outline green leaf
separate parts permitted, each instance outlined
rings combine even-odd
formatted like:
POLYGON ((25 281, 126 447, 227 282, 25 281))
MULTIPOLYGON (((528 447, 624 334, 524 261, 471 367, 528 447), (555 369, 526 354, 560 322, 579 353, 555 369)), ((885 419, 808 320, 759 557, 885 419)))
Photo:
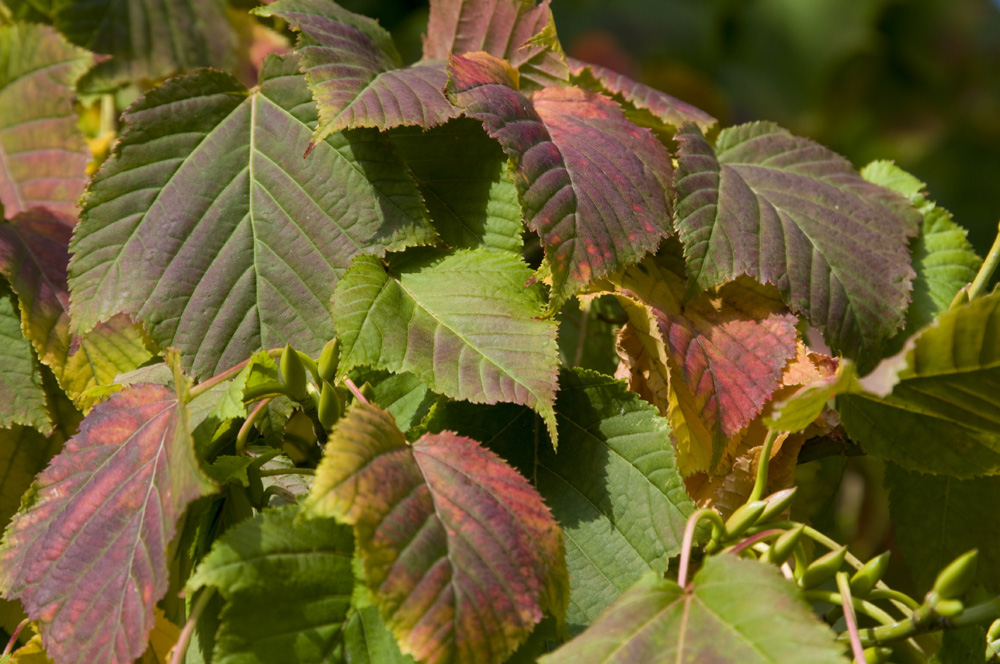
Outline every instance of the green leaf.
POLYGON ((555 431, 553 407, 556 392, 558 355, 555 321, 538 319, 544 310, 538 287, 524 287, 532 271, 513 253, 481 249, 457 251, 448 255, 422 255, 387 271, 378 259, 366 256, 356 258, 334 293, 332 312, 342 343, 340 371, 345 372, 356 366, 367 365, 395 372, 411 371, 436 393, 479 403, 509 402, 529 406, 544 417, 551 431, 555 431))
POLYGON ((341 628, 346 618, 353 586, 351 566, 353 539, 350 529, 327 519, 300 520, 298 507, 290 506, 266 511, 231 529, 215 543, 188 583, 189 592, 207 586, 216 587, 226 600, 212 660, 214 664, 283 664, 290 661, 306 664, 336 661, 334 654, 341 648, 341 628))
POLYGON ((92 410, 77 433, 38 478, 30 496, 6 530, 0 550, 0 588, 6 598, 19 598, 31 619, 39 623, 45 649, 56 661, 84 661, 95 664, 131 661, 143 653, 154 623, 153 606, 165 594, 168 583, 167 549, 187 504, 216 489, 198 468, 183 402, 172 390, 147 383, 118 393, 92 410))
POLYGON ((137 315, 160 346, 180 349, 185 366, 197 379, 213 375, 261 349, 290 344, 312 356, 335 334, 326 306, 338 277, 358 252, 381 253, 431 241, 433 236, 419 192, 385 137, 368 130, 330 136, 306 160, 301 157, 315 122, 315 109, 294 58, 268 58, 258 87, 249 91, 227 74, 210 71, 172 80, 135 103, 125 115, 125 128, 113 155, 90 185, 81 222, 73 238, 70 280, 74 325, 84 330, 121 310, 137 315))
POLYGON ((581 664, 641 662, 645 664, 716 662, 721 663, 760 664, 846 664, 842 646, 834 642, 834 633, 820 622, 797 596, 795 586, 783 578, 774 567, 728 555, 708 557, 687 590, 653 572, 646 575, 605 611, 588 630, 552 654, 541 658, 540 664, 581 664))
POLYGON ((0 363, 4 369, 0 373, 0 428, 8 428, 12 425, 24 425, 47 434, 52 428, 41 377, 29 342, 22 336, 19 317, 13 297, 0 284, 0 363))
POLYGON ((616 371, 619 361, 616 351, 616 333, 620 328, 624 315, 622 308, 612 296, 603 296, 582 302, 576 299, 570 300, 555 318, 559 323, 559 336, 560 358, 563 366, 584 368, 610 375, 616 371))
POLYGON ((61 449, 64 439, 58 431, 47 437, 29 427, 15 425, 9 428, 0 429, 0 468, 5 469, 0 476, 0 533, 4 529, 11 518, 19 508, 22 497, 31 485, 36 474, 42 471, 55 454, 61 449))
POLYGON ((352 664, 414 664, 414 660, 400 651, 398 644, 378 612, 378 608, 372 602, 370 592, 364 583, 363 570, 363 563, 360 558, 355 558, 354 565, 356 581, 353 593, 351 611, 344 627, 344 645, 346 660, 352 664))
POLYGON ((796 137, 771 123, 754 123, 722 130, 713 149, 691 124, 678 132, 677 229, 684 244, 690 278, 689 294, 726 283, 743 274, 778 287, 787 305, 823 332, 829 345, 850 357, 876 348, 902 326, 914 275, 907 240, 917 232, 917 215, 902 196, 862 179, 845 159, 807 139, 796 137))
POLYGON ((0 28, 0 202, 8 218, 37 206, 45 206, 71 223, 77 216, 77 203, 86 182, 86 168, 92 157, 79 130, 73 105, 76 81, 91 64, 90 54, 69 44, 58 32, 48 26, 16 23, 0 28))
POLYGON ((401 128, 390 133, 390 137, 418 183, 436 228, 443 242, 454 248, 489 248, 521 252, 523 227, 516 188, 507 169, 506 159, 500 147, 484 133, 479 123, 471 119, 459 119, 428 131, 415 128, 401 128))
POLYGON ((392 414, 398 427, 405 432, 418 425, 429 412, 437 398, 416 376, 410 373, 394 374, 384 371, 361 367, 351 372, 352 379, 359 387, 367 382, 372 386, 375 396, 374 401, 392 414))
POLYGON ((364 561, 365 577, 385 620, 398 639, 402 651, 423 662, 473 661, 486 663, 503 661, 528 636, 545 611, 562 617, 568 592, 561 532, 539 495, 522 476, 473 440, 450 433, 426 434, 410 446, 389 413, 373 405, 359 404, 351 408, 332 433, 305 507, 307 514, 332 517, 354 525, 359 552, 364 561))
POLYGON ((980 550, 976 581, 992 593, 1000 592, 1000 546, 996 537, 1000 529, 1000 515, 995 508, 1000 502, 1000 477, 982 477, 963 481, 952 477, 925 475, 906 471, 890 463, 886 469, 885 481, 890 491, 890 508, 894 526, 893 532, 918 593, 930 590, 938 573, 960 555, 974 548, 980 550))
POLYGON ((848 434, 862 446, 867 453, 893 462, 908 470, 965 477, 1000 473, 1000 333, 1000 295, 999 291, 946 312, 913 339, 913 348, 904 353, 908 366, 899 373, 899 382, 888 396, 880 398, 870 394, 848 394, 838 397, 837 407, 848 434))
POLYGON ((159 79, 181 72, 203 67, 230 68, 235 60, 236 35, 226 17, 223 0, 199 0, 195 2, 177 2, 173 0, 54 0, 55 25, 69 40, 94 52, 112 56, 110 60, 99 63, 80 82, 81 89, 93 92, 110 89, 130 82, 159 79))

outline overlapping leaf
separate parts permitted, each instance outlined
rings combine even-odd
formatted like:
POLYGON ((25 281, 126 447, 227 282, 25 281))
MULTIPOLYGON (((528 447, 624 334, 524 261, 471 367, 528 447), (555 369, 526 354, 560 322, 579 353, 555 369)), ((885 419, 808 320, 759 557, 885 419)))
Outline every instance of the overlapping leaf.
POLYGON ((332 434, 305 509, 309 512, 353 524, 368 586, 404 652, 428 663, 456 661, 501 662, 518 647, 546 611, 561 617, 565 609, 567 582, 561 532, 542 500, 526 480, 494 454, 472 440, 452 433, 426 434, 410 446, 387 412, 375 406, 360 404, 351 409, 332 434))
POLYGON ((833 631, 825 627, 796 595, 795 588, 772 567, 731 556, 711 556, 685 589, 655 573, 645 576, 603 613, 590 629, 552 654, 541 658, 540 664, 583 664, 641 662, 649 664, 693 664, 707 662, 750 664, 843 664, 842 647, 835 642, 833 631))
POLYGON ((133 81, 157 79, 200 67, 211 66, 226 69, 235 61, 236 37, 226 18, 225 3, 219 0, 54 0, 55 26, 71 41, 95 52, 112 56, 109 60, 100 63, 79 82, 83 88, 94 91, 116 87, 133 81))
POLYGON ((311 142, 315 143, 340 130, 363 127, 386 129, 401 125, 417 125, 426 129, 442 124, 459 113, 445 97, 443 92, 447 79, 443 59, 400 68, 401 60, 389 34, 375 20, 348 11, 329 0, 279 0, 256 11, 263 16, 280 16, 302 33, 296 51, 300 54, 303 70, 319 109, 319 121, 311 142))
POLYGON ((679 132, 677 228, 683 242, 691 279, 690 292, 721 285, 744 273, 778 287, 792 311, 804 314, 834 348, 850 356, 875 348, 902 326, 914 276, 907 242, 917 231, 917 214, 900 195, 863 180, 843 158, 810 140, 795 137, 771 123, 755 123, 722 130, 713 149, 692 125, 679 132))
POLYGON ((46 652, 58 662, 86 662, 93 664, 131 661, 143 653, 154 620, 153 607, 166 591, 168 572, 167 548, 185 507, 193 500, 215 488, 198 467, 187 425, 187 412, 175 393, 163 387, 145 384, 114 394, 108 402, 96 406, 64 449, 39 476, 27 506, 13 518, 0 547, 0 588, 6 597, 20 599, 30 617, 40 625, 46 652))
POLYGON ((378 608, 372 601, 370 592, 364 582, 363 573, 363 565, 358 557, 355 561, 355 567, 357 582, 354 587, 351 605, 351 612, 344 626, 344 648, 346 659, 352 664, 415 664, 411 656, 402 654, 396 641, 378 612, 378 608))
POLYGON ((608 97, 575 87, 545 88, 527 97, 518 92, 518 74, 508 64, 485 53, 451 57, 449 93, 454 102, 465 109, 466 115, 481 121, 490 136, 497 139, 514 164, 515 180, 527 225, 540 235, 553 276, 553 302, 556 307, 591 279, 621 270, 655 249, 670 230, 671 161, 664 147, 648 130, 637 127, 626 119, 620 107, 608 97))
POLYGON ((47 408, 46 397, 31 345, 21 334, 20 321, 13 298, 4 286, 0 285, 0 362, 3 368, 0 372, 0 428, 8 428, 14 425, 22 425, 47 433, 52 425, 47 408))
POLYGON ((533 408, 544 417, 551 431, 555 431, 554 411, 558 356, 555 321, 538 319, 543 307, 538 287, 524 287, 532 271, 512 252, 480 249, 455 253, 441 257, 436 254, 412 258, 387 271, 377 258, 358 256, 335 290, 332 312, 342 343, 340 371, 345 372, 356 366, 367 365, 395 372, 410 371, 425 382, 436 393, 480 403, 512 402, 533 408))
POLYGON ((215 543, 188 583, 189 592, 207 586, 216 587, 226 600, 216 641, 212 661, 221 664, 253 661, 262 664, 283 664, 290 661, 305 664, 331 662, 341 646, 341 630, 349 608, 354 581, 351 571, 353 536, 350 529, 327 519, 296 519, 300 512, 294 505, 274 510, 267 510, 231 529, 215 543))
POLYGON ((914 338, 913 349, 903 354, 908 366, 898 373, 899 382, 888 396, 882 398, 866 393, 841 395, 837 402, 842 421, 849 435, 861 444, 867 453, 893 461, 905 469, 963 477, 1000 473, 1000 334, 1000 293, 994 293, 946 312, 914 338))
POLYGON ((29 488, 36 474, 43 470, 49 461, 61 447, 63 440, 58 434, 46 437, 33 428, 16 425, 0 430, 0 475, 0 533, 4 529, 10 519, 18 509, 22 496, 29 488))
POLYGON ((0 223, 0 273, 8 279, 19 298, 23 332, 32 343, 41 361, 52 369, 62 389, 82 407, 90 405, 91 401, 83 395, 86 390, 111 384, 116 375, 134 370, 152 357, 139 331, 127 316, 118 314, 83 335, 71 334, 68 311, 70 299, 67 284, 68 246, 72 229, 60 220, 41 210, 35 210, 17 216, 8 223, 0 223))
POLYGON ((255 350, 289 344, 313 354, 335 333, 326 308, 333 287, 351 257, 360 252, 378 253, 430 241, 433 236, 418 189, 385 138, 370 130, 334 135, 318 145, 308 159, 301 158, 315 122, 315 109, 294 58, 268 58, 259 87, 250 92, 231 77, 211 70, 171 81, 134 104, 125 116, 126 127, 114 154, 95 179, 86 198, 81 224, 73 239, 70 278, 74 324, 84 330, 122 310, 137 315, 160 345, 180 348, 185 366, 197 377, 212 375, 250 356, 255 350))
POLYGON ((91 158, 82 134, 77 127, 73 103, 75 82, 91 63, 90 54, 69 44, 52 28, 40 24, 16 24, 0 27, 0 201, 8 218, 37 206, 44 206, 72 222, 76 216, 76 206, 86 181, 86 168, 91 158))

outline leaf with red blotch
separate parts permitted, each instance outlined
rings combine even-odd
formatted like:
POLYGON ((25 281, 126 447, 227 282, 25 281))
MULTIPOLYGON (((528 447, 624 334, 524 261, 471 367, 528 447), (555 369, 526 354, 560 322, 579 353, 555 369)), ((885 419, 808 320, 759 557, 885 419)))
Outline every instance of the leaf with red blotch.
POLYGON ((552 310, 592 279, 618 271, 640 260, 642 256, 654 250, 670 231, 671 161, 665 147, 648 131, 627 121, 620 106, 606 96, 575 87, 545 88, 526 97, 518 91, 518 74, 505 62, 482 52, 451 58, 448 94, 468 115, 482 122, 488 134, 498 140, 514 165, 514 177, 528 226, 540 235, 553 276, 552 310))
POLYGON ((917 234, 919 217, 903 196, 864 180, 844 158, 808 139, 797 137, 771 123, 755 123, 722 130, 713 148, 691 124, 678 132, 677 229, 683 242, 690 276, 689 293, 721 285, 743 274, 777 286, 786 304, 823 332, 829 345, 850 358, 875 349, 904 324, 913 276, 907 239, 917 234))
POLYGON ((200 471, 188 427, 186 406, 171 389, 145 383, 113 395, 110 400, 95 407, 76 434, 37 479, 24 505, 8 526, 0 550, 0 589, 7 599, 20 598, 29 617, 39 624, 45 650, 58 663, 114 664, 133 661, 146 650, 148 636, 154 625, 154 605, 165 594, 168 584, 167 549, 186 506, 194 500, 215 490, 214 484, 200 471))
POLYGON ((557 39, 548 0, 535 5, 534 0, 433 0, 430 5, 427 34, 424 39, 423 52, 424 59, 447 61, 449 56, 481 51, 510 62, 524 80, 522 84, 525 89, 537 89, 552 85, 564 85, 569 77, 568 64, 557 39))
POLYGON ((760 414, 765 404, 781 383, 783 370, 788 361, 796 356, 796 317, 788 312, 771 288, 765 288, 745 277, 688 302, 682 301, 686 285, 682 258, 667 249, 616 277, 617 294, 635 326, 655 329, 660 341, 652 338, 651 344, 662 344, 669 369, 670 402, 667 409, 679 447, 679 464, 685 473, 714 470, 722 458, 727 443, 760 414))
POLYGON ((7 278, 18 297, 21 310, 22 330, 32 343, 40 360, 52 369, 61 388, 83 409, 92 404, 81 398, 83 392, 92 387, 111 384, 116 375, 134 370, 153 356, 145 345, 138 329, 126 315, 119 313, 81 337, 70 332, 69 297, 67 282, 68 245, 73 229, 45 210, 36 209, 18 215, 8 222, 0 222, 0 274, 7 278))
POLYGON ((8 217, 38 206, 45 206, 72 222, 76 218, 78 201, 86 183, 86 168, 91 158, 82 134, 77 126, 73 105, 76 81, 91 64, 91 54, 70 44, 50 26, 17 23, 0 28, 0 201, 8 217))
POLYGON ((304 505, 307 514, 332 517, 353 525, 367 583, 402 651, 423 662, 501 662, 523 642, 546 611, 562 619, 568 602, 568 582, 561 531, 535 489, 502 459, 473 440, 448 431, 425 435, 410 445, 395 424, 391 414, 372 404, 353 406, 331 435, 311 492, 304 505))
POLYGON ((689 123, 697 125, 702 131, 708 131, 718 123, 714 117, 694 106, 649 86, 645 85, 605 67, 569 58, 571 81, 576 84, 589 89, 596 87, 613 95, 619 95, 624 101, 638 109, 648 112, 660 123, 677 128, 689 123))
POLYGON ((301 32, 296 50, 301 58, 301 67, 318 107, 319 120, 309 145, 314 145, 336 132, 359 127, 375 127, 382 130, 403 125, 417 125, 427 129, 441 124, 461 113, 445 97, 443 92, 447 79, 444 62, 423 62, 400 69, 401 60, 389 34, 375 20, 350 12, 327 0, 279 0, 254 11, 261 16, 279 16, 301 32))

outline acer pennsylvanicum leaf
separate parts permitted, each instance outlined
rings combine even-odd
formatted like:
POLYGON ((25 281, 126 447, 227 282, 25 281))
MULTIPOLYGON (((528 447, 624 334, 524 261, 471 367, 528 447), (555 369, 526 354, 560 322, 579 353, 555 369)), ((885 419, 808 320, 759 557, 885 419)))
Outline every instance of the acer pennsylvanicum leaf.
POLYGON ((16 425, 23 425, 47 434, 52 428, 42 381, 30 342, 22 336, 19 316, 14 298, 4 285, 0 283, 0 359, 3 369, 0 373, 0 428, 7 428, 16 425))
POLYGON ((401 60, 389 34, 373 19, 349 12, 330 0, 280 0, 255 10, 260 15, 281 17, 302 33, 295 51, 300 55, 303 70, 318 107, 319 121, 312 139, 313 144, 335 132, 360 127, 389 128, 402 125, 416 125, 426 129, 436 126, 459 114, 443 94, 447 79, 444 60, 424 62, 401 68, 401 60))
POLYGON ((91 157, 77 123, 73 104, 76 81, 92 62, 90 54, 69 44, 60 34, 48 26, 16 23, 0 27, 0 201, 8 218, 34 207, 44 206, 73 224, 77 214, 77 203, 86 183, 86 169, 91 157))
POLYGON ((829 345, 851 357, 876 348, 902 326, 914 276, 907 241, 917 233, 918 216, 901 195, 863 180, 845 159, 808 139, 796 137, 771 123, 752 123, 722 130, 713 149, 694 126, 688 125, 678 132, 677 214, 676 227, 684 244, 690 278, 689 294, 726 283, 744 273, 778 288, 789 307, 823 332, 829 345))
POLYGON ((268 58, 259 87, 251 91, 226 74, 208 70, 173 80, 147 94, 126 111, 125 128, 114 153, 90 185, 80 225, 73 239, 70 267, 71 307, 75 327, 84 330, 122 310, 137 316, 160 346, 180 349, 185 368, 197 378, 208 377, 245 359, 256 350, 289 344, 314 355, 335 332, 325 304, 352 256, 362 252, 378 254, 432 241, 434 237, 419 191, 387 139, 371 129, 337 134, 318 144, 307 160, 302 156, 316 122, 315 108, 294 56, 268 58))
POLYGON ((410 371, 436 393, 479 403, 509 402, 529 406, 542 415, 552 432, 556 431, 553 408, 557 384, 558 351, 555 320, 538 318, 544 310, 539 286, 525 286, 532 272, 513 252, 479 249, 404 258, 387 270, 377 258, 359 255, 338 285, 333 298, 332 312, 342 344, 340 368, 341 374, 356 366, 370 366, 395 372, 410 371))
POLYGON ((7 222, 0 222, 0 274, 7 278, 18 297, 21 311, 21 329, 33 345, 39 359, 52 370, 61 388, 83 409, 91 404, 83 393, 89 389, 112 384, 116 375, 133 371, 153 356, 145 345, 140 332, 127 316, 118 313, 83 335, 76 335, 71 332, 68 311, 70 298, 67 286, 68 245, 72 231, 62 220, 43 210, 36 209, 19 215, 7 222))
POLYGON ((57 663, 117 664, 132 661, 146 650, 146 640, 154 625, 153 605, 166 593, 168 572, 167 548, 187 504, 216 489, 199 468, 188 429, 186 408, 172 389, 146 384, 126 389, 94 408, 61 452, 37 478, 32 495, 5 531, 0 551, 0 587, 5 597, 20 599, 31 619, 38 622, 46 651, 57 663))
POLYGON ((646 664, 697 664, 707 662, 726 664, 844 664, 843 648, 835 640, 835 634, 816 617, 805 602, 798 598, 795 585, 782 577, 775 567, 729 555, 706 557, 704 564, 685 589, 659 574, 650 573, 632 586, 623 596, 608 608, 588 630, 553 653, 539 659, 540 664, 601 664, 642 662, 646 664))
POLYGON ((430 5, 427 33, 424 37, 423 54, 425 60, 448 61, 449 56, 481 51, 511 63, 523 79, 522 87, 527 90, 554 85, 563 85, 569 76, 568 64, 557 39, 548 0, 536 4, 534 0, 434 0, 430 5))
POLYGON ((573 87, 548 87, 525 96, 518 90, 518 74, 505 62, 481 52, 451 57, 449 93, 454 102, 465 109, 465 114, 482 122, 488 134, 498 140, 511 160, 526 225, 539 234, 553 277, 552 300, 555 308, 592 279, 621 270, 656 249, 661 239, 671 232, 671 160, 665 148, 649 131, 628 122, 619 106, 607 96, 573 87))
POLYGON ((522 476, 474 440, 449 432, 426 434, 410 446, 387 412, 374 405, 356 404, 332 432, 305 508, 308 514, 333 517, 353 525, 368 587, 403 652, 429 663, 460 661, 499 663, 515 650, 547 612, 557 616, 564 615, 568 590, 561 531, 539 495, 522 476))
POLYGON ((36 474, 43 470, 52 457, 58 452, 65 440, 58 430, 47 437, 30 427, 15 425, 0 430, 0 468, 4 468, 4 472, 0 475, 0 533, 6 526, 10 519, 18 509, 22 497, 31 485, 36 474))

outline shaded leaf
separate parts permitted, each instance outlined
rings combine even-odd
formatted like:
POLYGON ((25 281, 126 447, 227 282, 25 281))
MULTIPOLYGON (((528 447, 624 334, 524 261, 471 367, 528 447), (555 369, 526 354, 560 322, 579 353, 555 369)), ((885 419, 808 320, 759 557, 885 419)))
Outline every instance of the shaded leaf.
POLYGON ((0 533, 5 528, 8 522, 19 508, 22 497, 32 484, 36 474, 42 471, 51 459, 62 447, 64 439, 58 431, 48 437, 29 427, 15 425, 5 429, 0 429, 0 466, 3 470, 0 474, 0 533))
POLYGON ((498 140, 511 160, 526 225, 540 235, 553 276, 552 300, 554 308, 592 279, 621 270, 655 249, 670 231, 672 166, 666 148, 647 130, 628 122, 618 104, 605 96, 575 87, 545 88, 526 97, 518 91, 518 74, 505 63, 482 52, 451 57, 448 95, 471 117, 481 121, 488 134, 498 140))
POLYGON ((374 402, 392 414, 398 427, 405 432, 418 425, 428 413, 438 397, 432 392, 414 375, 410 373, 393 374, 385 371, 361 367, 351 372, 352 378, 356 384, 360 386, 367 382, 374 390, 374 402))
POLYGON ((689 294, 728 282, 743 274, 777 286, 789 307, 823 332, 829 345, 851 357, 877 347, 903 325, 913 277, 907 240, 917 232, 916 213, 900 195, 862 180, 845 159, 807 139, 799 138, 770 123, 755 123, 722 130, 713 150, 698 130, 690 125, 678 132, 677 228, 683 242, 690 276, 689 294))
POLYGON ((86 661, 96 664, 131 661, 143 653, 154 623, 153 606, 166 592, 168 571, 167 548, 186 505, 215 488, 200 471, 187 428, 185 407, 174 392, 157 385, 141 385, 113 395, 108 402, 96 406, 64 449, 39 476, 30 497, 5 532, 0 551, 0 585, 5 597, 21 599, 30 618, 40 624, 45 650, 58 661, 86 661))
POLYGON ((1000 334, 1000 293, 994 293, 948 311, 914 337, 913 350, 903 351, 908 366, 898 373, 899 382, 888 396, 881 398, 871 394, 846 394, 838 397, 837 404, 845 430, 869 454, 892 461, 908 470, 965 477, 1000 473, 1000 334))
POLYGON ((332 312, 342 343, 340 371, 345 372, 356 366, 367 365, 395 372, 411 371, 434 392, 479 403, 513 402, 531 407, 545 418, 551 431, 556 429, 552 407, 555 399, 558 356, 555 321, 536 319, 543 311, 538 287, 524 287, 532 272, 514 253, 480 249, 441 256, 418 257, 387 271, 375 257, 357 257, 334 294, 332 312))
POLYGON ((290 506, 264 512, 230 530, 215 543, 188 583, 189 592, 208 585, 217 588, 226 600, 212 660, 216 664, 231 664, 247 662, 282 664, 291 661, 307 664, 334 661, 333 653, 340 648, 341 630, 349 607, 353 580, 351 569, 353 538, 350 529, 324 519, 297 519, 299 508, 290 506))
POLYGON ((0 285, 0 362, 3 368, 0 372, 0 428, 8 428, 12 425, 24 425, 47 434, 52 427, 41 377, 29 342, 22 336, 19 316, 12 296, 0 285))
POLYGON ((364 582, 363 564, 360 558, 355 558, 354 565, 356 582, 353 591, 351 611, 344 627, 344 643, 345 657, 350 664, 414 664, 414 660, 410 656, 402 654, 395 639, 378 612, 378 608, 372 601, 370 592, 364 582))
POLYGON ((280 16, 302 33, 295 51, 301 56, 302 68, 319 109, 319 121, 311 143, 319 142, 335 132, 362 127, 385 129, 402 125, 417 125, 425 129, 436 126, 460 114, 443 95, 447 77, 444 61, 423 62, 400 69, 401 61, 390 36, 375 20, 348 11, 328 0, 279 0, 255 11, 262 16, 280 16))
POLYGON ((333 286, 353 255, 362 251, 380 253, 430 241, 433 236, 418 190, 384 138, 369 130, 331 136, 305 160, 294 146, 305 148, 315 122, 315 109, 293 57, 268 59, 259 87, 250 92, 228 75, 208 70, 171 81, 137 101, 125 115, 125 129, 113 155, 90 185, 80 226, 73 239, 70 278, 74 324, 84 330, 121 310, 137 315, 159 345, 178 347, 186 368, 197 378, 208 377, 250 356, 255 350, 289 344, 312 355, 335 333, 326 308, 333 286))
POLYGON ((583 297, 568 301, 556 318, 559 322, 559 342, 561 363, 568 367, 579 367, 596 371, 609 375, 614 373, 618 363, 615 349, 616 345, 616 333, 625 317, 622 309, 614 298, 609 296, 588 298, 583 297))
POLYGON ((0 200, 7 216, 12 217, 33 207, 44 206, 71 223, 76 219, 78 201, 86 182, 86 168, 92 157, 77 126, 73 105, 75 82, 91 63, 90 54, 67 43, 61 35, 48 26, 16 23, 0 28, 0 200))
POLYGON ((330 516, 354 525, 365 576, 383 616, 400 643, 401 650, 423 662, 469 661, 500 662, 516 649, 542 617, 543 609, 559 617, 565 610, 567 587, 561 532, 539 496, 523 477, 473 440, 450 433, 426 434, 410 447, 388 413, 375 405, 355 405, 332 433, 305 508, 309 514, 330 516))
POLYGON ((646 575, 605 611, 587 631, 555 652, 538 660, 543 664, 586 664, 612 662, 677 663, 691 664, 709 662, 751 664, 846 663, 842 647, 835 642, 833 631, 825 627, 797 595, 795 586, 783 578, 774 567, 726 555, 708 557, 687 590, 653 572, 646 575))

